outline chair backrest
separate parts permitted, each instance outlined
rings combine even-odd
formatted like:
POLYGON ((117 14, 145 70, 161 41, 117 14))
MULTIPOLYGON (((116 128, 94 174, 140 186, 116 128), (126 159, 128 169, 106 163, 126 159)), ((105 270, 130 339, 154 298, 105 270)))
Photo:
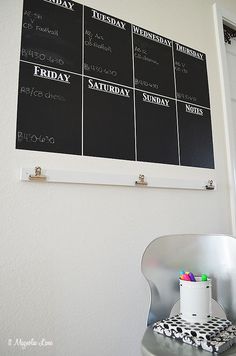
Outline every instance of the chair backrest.
POLYGON ((236 239, 231 236, 221 235, 174 235, 162 236, 154 240, 149 244, 144 253, 142 259, 142 271, 149 284, 151 291, 151 301, 147 324, 149 325, 163 318, 169 317, 172 308, 179 298, 179 289, 178 278, 180 270, 191 271, 197 275, 205 273, 212 279, 212 298, 218 302, 222 307, 228 319, 232 321, 236 321, 236 239))

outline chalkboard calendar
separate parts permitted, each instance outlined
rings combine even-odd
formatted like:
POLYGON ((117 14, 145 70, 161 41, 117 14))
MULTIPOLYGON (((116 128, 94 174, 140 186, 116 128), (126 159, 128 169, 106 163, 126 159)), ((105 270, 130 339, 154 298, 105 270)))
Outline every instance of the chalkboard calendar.
POLYGON ((71 1, 63 0, 24 0, 18 100, 16 148, 22 149, 128 160, 207 168, 214 168, 214 162, 209 94, 205 54, 143 28, 97 10, 71 1))

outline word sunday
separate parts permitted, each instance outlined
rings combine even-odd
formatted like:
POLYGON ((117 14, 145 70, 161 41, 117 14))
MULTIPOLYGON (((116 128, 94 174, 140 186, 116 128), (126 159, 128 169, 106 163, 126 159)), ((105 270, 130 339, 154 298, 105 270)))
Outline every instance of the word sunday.
POLYGON ((202 109, 189 105, 186 104, 186 112, 197 115, 202 116, 203 116, 203 109, 202 109))
POLYGON ((146 38, 157 42, 164 45, 171 47, 172 41, 164 38, 158 35, 148 31, 142 29, 137 26, 134 26, 133 24, 133 33, 141 36, 146 38))
POLYGON ((176 50, 180 52, 184 53, 200 60, 204 60, 203 55, 204 57, 203 53, 197 52, 194 50, 188 48, 177 43, 176 44, 176 50))
POLYGON ((92 18, 96 19, 109 24, 117 27, 121 29, 126 30, 125 26, 126 24, 125 22, 118 20, 114 18, 101 13, 95 10, 92 10, 92 18))
POLYGON ((116 86, 108 84, 95 81, 93 79, 89 79, 88 82, 88 88, 91 89, 105 92, 129 98, 130 96, 129 97, 130 90, 125 88, 123 88, 116 86))
POLYGON ((73 7, 74 5, 75 4, 68 1, 62 0, 43 0, 46 2, 54 4, 58 6, 60 6, 66 8, 66 9, 74 11, 73 7))
POLYGON ((160 105, 162 106, 169 107, 169 102, 170 100, 158 97, 159 96, 148 95, 150 94, 143 93, 143 101, 148 102, 154 104, 160 105))
POLYGON ((34 66, 34 76, 35 76, 51 80, 53 80, 65 83, 70 84, 69 78, 70 80, 70 75, 66 74, 67 73, 58 72, 54 70, 45 69, 38 66, 34 66))

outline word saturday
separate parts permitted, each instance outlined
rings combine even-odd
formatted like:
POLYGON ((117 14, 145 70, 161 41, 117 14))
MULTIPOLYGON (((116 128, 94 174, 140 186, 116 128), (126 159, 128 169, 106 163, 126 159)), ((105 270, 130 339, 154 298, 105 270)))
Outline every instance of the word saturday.
POLYGON ((143 101, 148 102, 154 104, 160 105, 162 106, 169 107, 169 102, 170 100, 158 97, 159 96, 148 95, 150 94, 143 93, 143 101))
POLYGON ((46 2, 50 3, 66 8, 66 9, 74 11, 73 7, 74 5, 75 4, 68 1, 62 0, 43 0, 46 2))
POLYGON ((50 80, 54 80, 65 83, 70 84, 69 80, 71 75, 64 73, 53 70, 45 69, 38 66, 34 66, 34 76, 35 76, 48 79, 50 80))
POLYGON ((121 29, 126 30, 125 27, 126 23, 121 21, 114 18, 101 13, 95 10, 92 10, 92 16, 93 18, 109 24, 117 27, 121 29))
POLYGON ((88 88, 91 89, 106 92, 108 93, 126 97, 130 98, 129 97, 130 90, 125 88, 120 87, 108 84, 95 81, 93 79, 89 79, 88 82, 88 88))

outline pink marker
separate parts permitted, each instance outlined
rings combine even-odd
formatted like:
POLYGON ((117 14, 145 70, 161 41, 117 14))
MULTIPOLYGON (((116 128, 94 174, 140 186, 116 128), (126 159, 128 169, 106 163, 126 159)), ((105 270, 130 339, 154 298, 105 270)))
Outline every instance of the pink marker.
POLYGON ((191 280, 188 274, 184 274, 182 279, 186 281, 191 281, 191 280))

